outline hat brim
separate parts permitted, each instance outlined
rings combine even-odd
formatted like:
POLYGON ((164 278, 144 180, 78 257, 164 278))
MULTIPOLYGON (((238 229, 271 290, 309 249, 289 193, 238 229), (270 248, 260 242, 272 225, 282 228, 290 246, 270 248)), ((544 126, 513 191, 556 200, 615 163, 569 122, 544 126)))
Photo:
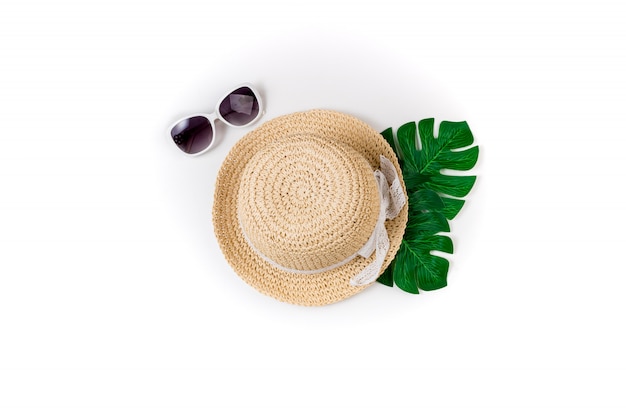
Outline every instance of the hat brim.
MULTIPOLYGON (((373 257, 366 259, 358 257, 344 265, 330 271, 316 274, 302 274, 286 272, 271 265, 263 259, 250 247, 241 231, 237 214, 237 197, 242 173, 250 158, 278 137, 284 137, 295 133, 308 134, 343 142, 361 153, 375 170, 379 167, 381 154, 391 161, 402 180, 402 174, 396 155, 384 138, 370 126, 353 116, 329 110, 312 110, 282 116, 269 121, 247 134, 233 146, 218 172, 214 197, 213 216, 214 230, 220 247, 228 263, 243 280, 260 292, 282 301, 293 304, 311 306, 331 304, 356 294, 369 286, 351 286, 349 280, 373 261, 373 257)), ((389 236, 390 244, 381 272, 388 267, 400 246, 408 218, 408 205, 405 205, 397 217, 386 221, 385 225, 389 236)), ((401 181, 403 187, 406 195, 405 182, 401 181)))

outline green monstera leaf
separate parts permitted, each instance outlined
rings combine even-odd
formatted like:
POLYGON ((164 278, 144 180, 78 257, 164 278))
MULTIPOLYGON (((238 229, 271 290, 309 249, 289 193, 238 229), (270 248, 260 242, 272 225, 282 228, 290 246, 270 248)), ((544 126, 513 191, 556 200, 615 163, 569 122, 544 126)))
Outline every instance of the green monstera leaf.
POLYGON ((469 147, 475 142, 467 122, 442 122, 439 127, 438 137, 434 138, 434 119, 425 119, 418 123, 410 122, 397 129, 397 145, 390 127, 381 133, 398 155, 409 199, 409 217, 403 240, 394 260, 377 281, 389 286, 395 284, 404 291, 417 294, 421 290, 434 290, 446 287, 449 261, 445 258, 432 252, 453 253, 453 244, 450 237, 442 234, 450 231, 449 223, 460 211, 464 204, 463 198, 470 192, 476 181, 476 176, 468 176, 443 174, 442 170, 466 171, 474 167, 477 161, 479 152, 477 146, 469 147))

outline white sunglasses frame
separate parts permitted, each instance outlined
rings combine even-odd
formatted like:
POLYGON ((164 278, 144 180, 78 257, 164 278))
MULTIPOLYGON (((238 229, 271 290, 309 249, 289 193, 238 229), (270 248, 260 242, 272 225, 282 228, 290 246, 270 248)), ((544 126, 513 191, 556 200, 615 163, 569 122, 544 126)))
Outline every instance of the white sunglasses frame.
POLYGON ((183 117, 172 123, 168 129, 168 134, 169 140, 178 150, 183 152, 186 155, 193 157, 198 156, 210 150, 216 142, 216 131, 215 120, 219 120, 229 126, 236 128, 240 128, 249 126, 255 123, 262 117, 265 112, 265 110, 262 98, 257 89, 251 83, 243 83, 229 90, 218 100, 213 112, 209 113, 196 113, 183 117), (195 153, 189 153, 182 151, 178 145, 174 141, 171 133, 173 128, 183 121, 195 117, 203 117, 207 119, 212 127, 213 137, 209 145, 204 149, 195 153), (259 106, 259 111, 256 117, 248 123, 239 126, 231 124, 222 117, 219 112, 219 106, 227 97, 235 91, 244 87, 249 88, 255 96, 259 106))

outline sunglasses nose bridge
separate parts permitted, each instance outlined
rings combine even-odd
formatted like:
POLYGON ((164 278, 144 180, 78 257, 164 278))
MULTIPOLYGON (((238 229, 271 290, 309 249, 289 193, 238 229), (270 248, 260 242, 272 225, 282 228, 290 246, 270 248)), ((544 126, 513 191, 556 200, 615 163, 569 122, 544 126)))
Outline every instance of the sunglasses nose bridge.
POLYGON ((210 124, 214 125, 216 120, 221 119, 221 118, 219 115, 219 109, 216 107, 214 111, 210 113, 202 114, 202 116, 206 118, 209 122, 210 124))

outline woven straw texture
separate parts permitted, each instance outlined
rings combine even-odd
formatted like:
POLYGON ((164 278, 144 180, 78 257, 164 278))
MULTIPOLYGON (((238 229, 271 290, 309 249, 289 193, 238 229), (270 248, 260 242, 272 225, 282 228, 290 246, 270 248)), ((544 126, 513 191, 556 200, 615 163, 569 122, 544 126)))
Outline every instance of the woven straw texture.
MULTIPOLYGON (((242 279, 262 293, 292 304, 312 306, 334 303, 362 291, 367 286, 351 286, 349 281, 374 259, 357 257, 346 264, 325 272, 310 274, 286 272, 267 262, 264 256, 288 269, 315 270, 334 265, 358 251, 370 237, 379 213, 379 197, 373 173, 379 166, 379 156, 383 155, 393 162, 401 178, 401 171, 394 153, 381 135, 363 122, 349 115, 325 110, 314 110, 287 115, 271 120, 243 137, 231 150, 218 173, 213 210, 214 231, 225 258, 242 279)), ((382 268, 387 268, 399 248, 406 224, 408 209, 406 205, 397 217, 385 222, 391 245, 382 268)))

